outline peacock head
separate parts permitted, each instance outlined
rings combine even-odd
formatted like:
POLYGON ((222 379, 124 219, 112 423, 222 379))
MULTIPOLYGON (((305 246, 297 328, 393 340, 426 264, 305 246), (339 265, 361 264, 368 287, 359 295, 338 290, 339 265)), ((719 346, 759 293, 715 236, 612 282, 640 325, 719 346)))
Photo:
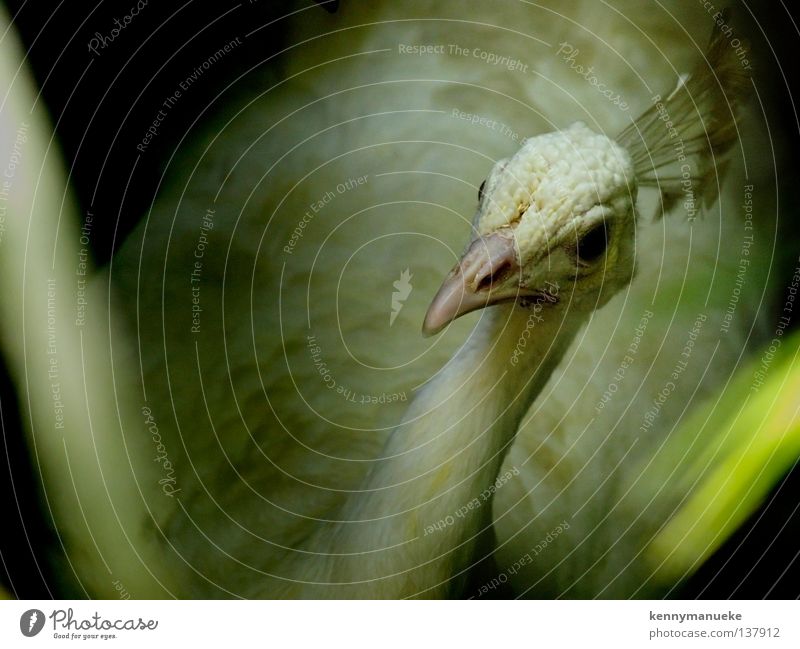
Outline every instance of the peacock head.
POLYGON ((590 129, 582 123, 576 123, 567 129, 527 139, 512 158, 498 161, 480 188, 478 209, 473 224, 474 236, 461 259, 448 276, 429 307, 423 326, 423 333, 435 334, 457 317, 478 309, 501 303, 513 302, 521 309, 536 303, 551 305, 567 300, 571 309, 590 311, 599 307, 629 282, 633 273, 636 216, 635 211, 636 187, 631 156, 615 141, 590 129))

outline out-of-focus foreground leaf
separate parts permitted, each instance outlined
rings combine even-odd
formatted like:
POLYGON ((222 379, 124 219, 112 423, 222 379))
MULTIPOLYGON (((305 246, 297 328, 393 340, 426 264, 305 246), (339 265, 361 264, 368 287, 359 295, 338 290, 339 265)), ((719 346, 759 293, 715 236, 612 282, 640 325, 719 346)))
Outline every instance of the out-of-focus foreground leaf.
POLYGON ((78 322, 78 289, 88 252, 77 226, 77 211, 44 106, 25 65, 23 52, 4 10, 0 6, 0 200, 0 296, 0 339, 18 394, 35 474, 41 481, 44 516, 51 517, 59 545, 51 552, 51 571, 57 576, 52 595, 116 597, 122 588, 133 597, 162 597, 169 591, 157 554, 149 550, 153 530, 147 528, 146 494, 158 490, 157 478, 153 473, 152 446, 143 424, 140 430, 125 429, 122 422, 140 422, 127 394, 117 394, 120 378, 131 372, 124 349, 111 348, 108 332, 113 316, 107 292, 85 285, 86 318, 78 322))
POLYGON ((661 582, 673 583, 692 574, 762 504, 769 493, 800 457, 800 331, 788 337, 777 337, 761 356, 740 370, 727 385, 722 386, 719 396, 695 410, 671 436, 659 454, 650 477, 654 489, 662 495, 681 496, 675 515, 667 522, 649 548, 661 582))

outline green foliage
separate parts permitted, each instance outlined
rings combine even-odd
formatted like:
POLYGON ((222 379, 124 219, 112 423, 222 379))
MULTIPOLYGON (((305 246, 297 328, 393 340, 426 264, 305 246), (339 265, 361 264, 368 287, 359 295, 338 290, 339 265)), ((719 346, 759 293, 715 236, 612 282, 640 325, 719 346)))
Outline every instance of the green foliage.
POLYGON ((653 476, 672 496, 683 495, 675 514, 665 525, 650 546, 651 557, 655 562, 660 580, 674 582, 687 576, 701 565, 756 510, 776 484, 796 462, 800 456, 800 331, 787 338, 777 338, 750 364, 741 369, 722 389, 718 397, 698 408, 670 437, 661 452, 653 476))

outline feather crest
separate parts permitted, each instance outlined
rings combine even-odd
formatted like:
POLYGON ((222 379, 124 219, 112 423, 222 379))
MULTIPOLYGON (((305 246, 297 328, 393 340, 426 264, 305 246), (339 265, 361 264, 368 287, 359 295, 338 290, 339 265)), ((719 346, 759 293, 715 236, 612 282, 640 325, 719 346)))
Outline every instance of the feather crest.
POLYGON ((696 63, 691 73, 680 75, 676 86, 666 98, 656 95, 653 99, 653 105, 617 136, 617 141, 629 151, 633 160, 638 185, 657 187, 662 195, 661 206, 657 218, 674 208, 682 198, 690 220, 702 208, 708 208, 716 199, 727 165, 729 152, 738 138, 737 116, 751 86, 746 59, 742 60, 740 53, 747 50, 740 39, 733 38, 729 25, 730 11, 726 10, 717 15, 714 29, 704 58, 696 63))

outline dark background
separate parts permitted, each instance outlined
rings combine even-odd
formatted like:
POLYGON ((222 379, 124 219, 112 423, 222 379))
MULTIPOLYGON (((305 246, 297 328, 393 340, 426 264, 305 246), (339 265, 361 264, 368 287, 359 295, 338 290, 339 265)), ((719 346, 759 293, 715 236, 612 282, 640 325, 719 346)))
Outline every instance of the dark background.
MULTIPOLYGON (((281 23, 285 3, 276 1, 202 3, 198 0, 179 3, 148 1, 147 7, 126 26, 108 47, 93 55, 86 47, 96 31, 108 36, 116 18, 122 18, 137 1, 89 3, 9 0, 5 4, 27 51, 27 58, 49 111, 82 213, 93 213, 92 252, 97 265, 103 265, 149 207, 166 161, 185 134, 190 138, 194 121, 213 108, 209 102, 234 79, 260 63, 285 46, 281 23), (244 39, 233 55, 221 57, 168 113, 171 127, 162 129, 136 164, 136 147, 164 100, 193 69, 231 39, 275 20, 255 38, 244 39)), ((763 506, 675 595, 682 597, 737 598, 800 597, 800 497, 800 468, 795 467, 777 487, 763 506)), ((10 592, 20 598, 51 598, 65 595, 53 568, 60 544, 38 496, 38 472, 23 438, 17 395, 0 356, 0 413, 5 461, 0 462, 0 578, 10 592)), ((759 85, 769 84, 779 126, 772 131, 783 139, 791 139, 789 150, 799 150, 798 121, 790 92, 798 87, 797 49, 800 44, 796 4, 788 8, 794 23, 788 17, 786 7, 776 1, 751 3, 771 45, 789 77, 789 89, 769 69, 760 74, 759 85)), ((792 184, 797 172, 796 164, 779 179, 788 190, 782 192, 783 214, 798 214, 800 203, 792 184)), ((338 2, 330 1, 312 11, 334 11, 338 2)))

